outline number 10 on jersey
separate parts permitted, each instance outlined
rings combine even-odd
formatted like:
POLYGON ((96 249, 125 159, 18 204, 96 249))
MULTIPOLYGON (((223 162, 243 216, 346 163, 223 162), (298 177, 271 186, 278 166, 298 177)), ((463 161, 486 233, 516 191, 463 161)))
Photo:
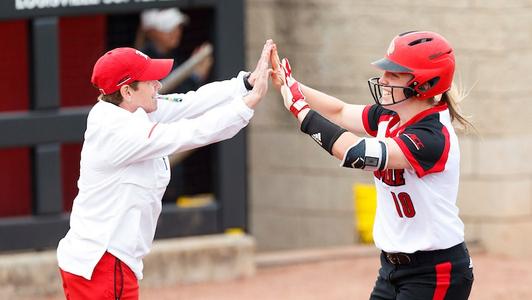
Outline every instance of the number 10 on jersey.
POLYGON ((410 218, 414 217, 416 213, 410 196, 408 193, 402 192, 398 193, 397 195, 393 192, 391 192, 397 212, 399 216, 399 217, 404 218, 402 217, 410 218))

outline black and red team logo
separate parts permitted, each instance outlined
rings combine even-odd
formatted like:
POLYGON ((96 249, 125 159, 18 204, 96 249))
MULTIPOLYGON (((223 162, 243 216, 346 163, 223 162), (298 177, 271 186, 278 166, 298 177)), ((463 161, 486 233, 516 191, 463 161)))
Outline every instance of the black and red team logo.
POLYGON ((416 134, 410 133, 405 133, 404 136, 406 136, 413 144, 416 148, 418 150, 425 147, 424 145, 421 141, 417 136, 416 134))
POLYGON ((385 169, 387 170, 379 171, 375 171, 374 174, 375 177, 381 180, 381 181, 389 186, 400 186, 405 185, 404 173, 404 169, 385 169))

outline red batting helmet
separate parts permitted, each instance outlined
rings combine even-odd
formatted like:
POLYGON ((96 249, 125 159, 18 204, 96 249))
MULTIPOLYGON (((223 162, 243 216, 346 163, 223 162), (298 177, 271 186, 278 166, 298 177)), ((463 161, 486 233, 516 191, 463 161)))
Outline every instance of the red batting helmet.
POLYGON ((407 83, 408 87, 404 89, 406 99, 407 98, 414 96, 421 100, 428 99, 445 92, 449 90, 452 83, 455 66, 455 62, 453 49, 448 41, 442 36, 436 33, 428 31, 411 31, 396 36, 391 42, 385 57, 372 63, 374 65, 383 70, 391 72, 412 74, 413 78, 407 83))

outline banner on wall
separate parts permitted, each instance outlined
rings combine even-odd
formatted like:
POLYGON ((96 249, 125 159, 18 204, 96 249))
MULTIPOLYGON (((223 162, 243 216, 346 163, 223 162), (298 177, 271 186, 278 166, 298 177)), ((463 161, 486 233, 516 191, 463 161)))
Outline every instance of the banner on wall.
POLYGON ((0 19, 11 19, 30 18, 44 16, 54 16, 99 13, 117 12, 128 10, 144 9, 150 7, 155 7, 184 6, 194 1, 188 0, 6 0, 0 1, 0 19))

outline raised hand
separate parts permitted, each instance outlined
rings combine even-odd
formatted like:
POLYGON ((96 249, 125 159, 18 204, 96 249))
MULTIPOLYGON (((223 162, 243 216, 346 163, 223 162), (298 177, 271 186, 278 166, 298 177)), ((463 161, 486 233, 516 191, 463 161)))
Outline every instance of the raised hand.
POLYGON ((255 69, 250 75, 248 79, 248 81, 253 87, 255 83, 255 81, 259 75, 258 72, 259 66, 262 60, 266 58, 268 63, 270 59, 271 55, 271 51, 273 46, 274 45, 272 40, 268 39, 265 44, 262 51, 261 56, 258 61, 255 69))
POLYGON ((283 71, 284 79, 284 83, 281 87, 281 93, 283 97, 285 107, 297 118, 298 118, 300 112, 306 109, 310 108, 308 104, 305 99, 300 87, 300 83, 295 80, 292 76, 292 70, 290 65, 288 59, 284 58, 281 62, 281 68, 283 71))
POLYGON ((254 108, 266 94, 268 87, 268 80, 272 71, 269 67, 269 63, 271 55, 273 44, 272 40, 268 40, 265 44, 262 51, 261 56, 258 61, 256 68, 250 76, 248 80, 253 87, 249 94, 244 97, 244 101, 250 108, 254 108), (254 77, 252 82, 252 76, 254 77))
POLYGON ((284 73, 281 67, 281 63, 279 57, 276 45, 274 43, 273 47, 270 60, 273 71, 271 75, 272 81, 272 83, 276 90, 280 91, 281 87, 284 83, 285 82, 285 78, 284 73))
POLYGON ((289 62, 287 58, 283 58, 281 62, 281 67, 283 71, 284 77, 284 81, 289 88, 292 94, 293 99, 293 103, 294 102, 300 99, 304 99, 305 98, 301 90, 300 83, 293 78, 292 74, 292 70, 289 62))

